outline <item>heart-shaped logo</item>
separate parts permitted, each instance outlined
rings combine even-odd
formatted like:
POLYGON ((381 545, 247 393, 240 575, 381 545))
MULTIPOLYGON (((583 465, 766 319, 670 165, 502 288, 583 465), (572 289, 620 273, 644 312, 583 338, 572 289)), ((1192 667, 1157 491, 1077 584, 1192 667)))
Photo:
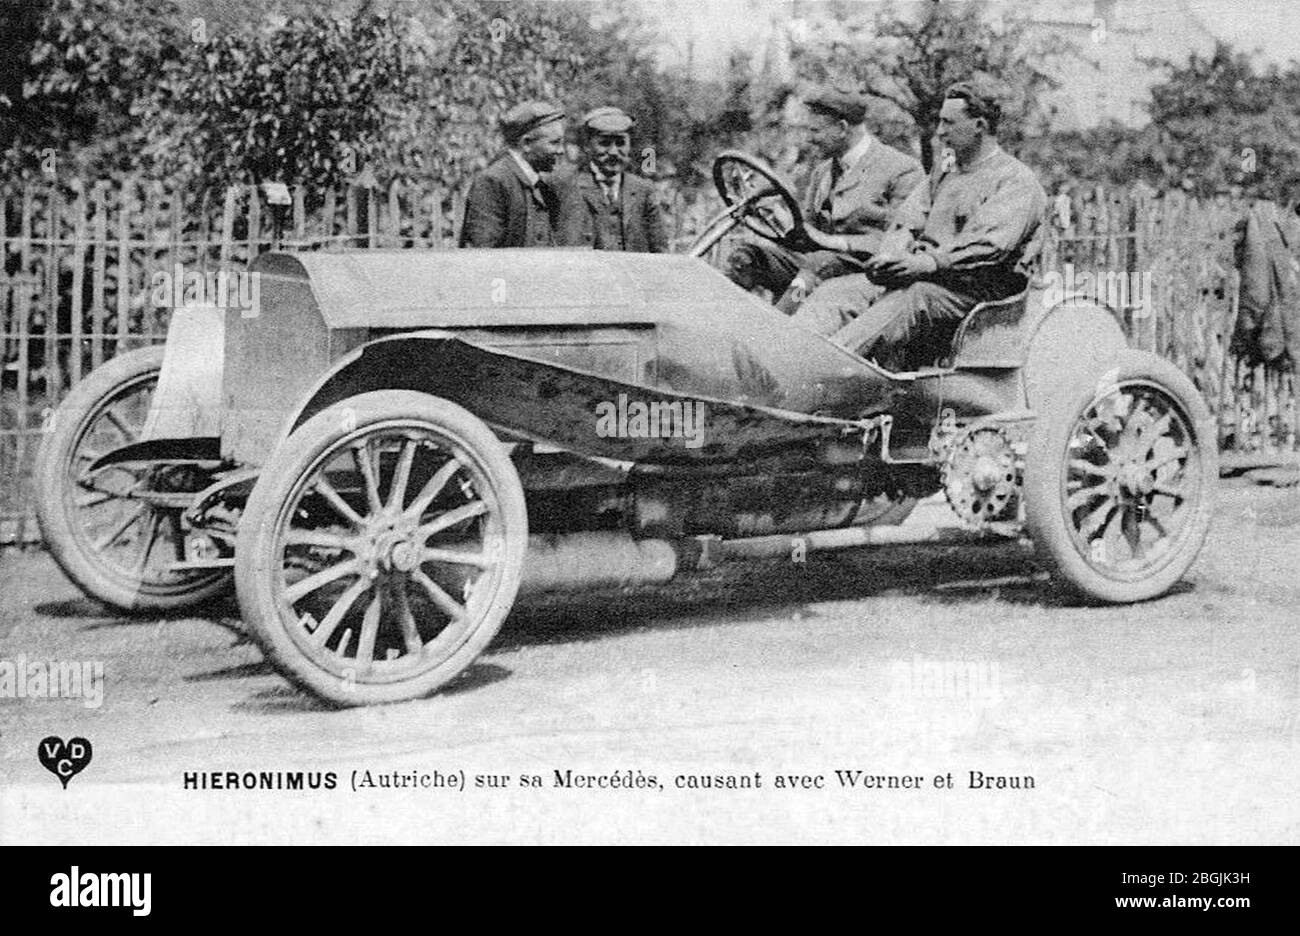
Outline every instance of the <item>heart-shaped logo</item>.
POLYGON ((86 768, 92 758, 92 745, 87 739, 79 737, 73 738, 66 742, 57 736, 50 736, 43 739, 38 746, 38 757, 43 766, 58 778, 65 789, 72 778, 86 768))

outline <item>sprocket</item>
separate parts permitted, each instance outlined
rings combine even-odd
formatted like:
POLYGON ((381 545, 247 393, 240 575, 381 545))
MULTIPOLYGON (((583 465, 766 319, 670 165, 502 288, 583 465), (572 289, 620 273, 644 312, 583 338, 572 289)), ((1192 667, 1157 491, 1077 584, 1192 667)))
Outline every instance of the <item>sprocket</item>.
POLYGON ((1011 519, 1017 506, 1020 472, 1016 450, 1009 436, 998 426, 984 426, 965 433, 954 440, 942 470, 942 481, 946 497, 953 510, 966 525, 976 526, 993 521, 1011 519))

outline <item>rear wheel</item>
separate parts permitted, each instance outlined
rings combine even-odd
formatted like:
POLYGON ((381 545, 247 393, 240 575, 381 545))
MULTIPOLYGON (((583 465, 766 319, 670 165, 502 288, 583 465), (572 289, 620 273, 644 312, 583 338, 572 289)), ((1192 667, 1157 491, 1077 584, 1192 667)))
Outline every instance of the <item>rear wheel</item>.
POLYGON ((523 488, 507 451, 484 423, 456 404, 413 391, 381 391, 359 395, 319 413, 295 431, 265 467, 243 513, 236 548, 236 586, 244 619, 272 662, 287 678, 335 704, 354 705, 402 701, 427 695, 458 675, 486 648, 509 612, 517 592, 528 538, 523 488))
POLYGON ((35 472, 37 516, 45 544, 62 570, 87 595, 123 611, 144 613, 172 612, 198 605, 229 588, 230 574, 225 570, 169 570, 167 565, 184 558, 183 508, 152 505, 142 494, 167 481, 151 468, 121 464, 92 474, 87 470, 103 454, 140 440, 162 367, 163 347, 154 345, 118 355, 75 386, 52 417, 38 454, 35 472))
POLYGON ((1077 396, 1065 394, 1044 402, 1026 460, 1025 487, 1026 521, 1041 557, 1059 579, 1086 596, 1106 602, 1130 603, 1160 596, 1182 578, 1195 559, 1206 538, 1213 509, 1213 487, 1217 478, 1217 451, 1213 417, 1192 383, 1170 363, 1145 352, 1127 351, 1121 356, 1119 365, 1077 396))

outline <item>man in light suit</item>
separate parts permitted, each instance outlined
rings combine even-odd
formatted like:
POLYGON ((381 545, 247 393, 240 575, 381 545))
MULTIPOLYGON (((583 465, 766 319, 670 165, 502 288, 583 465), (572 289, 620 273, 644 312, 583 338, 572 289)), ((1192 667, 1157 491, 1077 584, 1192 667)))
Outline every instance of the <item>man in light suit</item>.
POLYGON ((574 169, 558 180, 559 198, 558 243, 567 246, 588 246, 595 249, 635 252, 667 252, 667 236, 654 186, 648 181, 627 171, 631 156, 630 132, 635 122, 628 114, 615 107, 599 107, 586 114, 582 122, 582 144, 587 163, 574 169))
MULTIPOLYGON (((821 160, 814 168, 801 206, 807 223, 825 233, 853 236, 855 252, 868 252, 888 228, 890 215, 925 178, 919 160, 880 142, 864 125, 868 105, 859 95, 829 89, 804 100, 807 115, 806 130, 809 147, 821 160)), ((740 244, 729 259, 729 276, 748 290, 759 286, 770 291, 784 311, 791 312, 816 283, 862 269, 839 253, 805 248, 804 244, 779 245, 769 241, 753 241, 740 244)))
POLYGON ((459 242, 462 247, 546 247, 555 245, 555 225, 558 201, 554 191, 544 174, 551 172, 564 151, 564 112, 554 105, 529 100, 512 108, 503 116, 500 124, 507 148, 473 180, 467 198, 459 242))

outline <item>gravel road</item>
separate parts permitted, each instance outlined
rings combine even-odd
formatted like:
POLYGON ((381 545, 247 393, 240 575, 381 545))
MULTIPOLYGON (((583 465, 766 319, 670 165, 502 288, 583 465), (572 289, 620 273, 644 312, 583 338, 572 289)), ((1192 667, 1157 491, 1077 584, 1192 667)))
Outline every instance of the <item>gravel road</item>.
POLYGON ((41 552, 0 554, 0 661, 76 661, 103 666, 103 699, 0 698, 0 842, 373 842, 896 842, 1293 843, 1300 839, 1300 494, 1226 482, 1210 543, 1188 579, 1161 601, 1134 607, 1088 607, 1063 597, 1020 548, 915 547, 810 556, 806 563, 754 562, 726 567, 665 587, 534 600, 516 610, 489 651, 451 688, 426 701, 362 710, 333 711, 287 685, 242 636, 233 601, 211 607, 204 618, 124 620, 83 599, 41 552), (38 741, 51 735, 92 741, 91 763, 64 788, 37 760, 38 741), (247 789, 252 786, 318 782, 320 789, 247 789))

